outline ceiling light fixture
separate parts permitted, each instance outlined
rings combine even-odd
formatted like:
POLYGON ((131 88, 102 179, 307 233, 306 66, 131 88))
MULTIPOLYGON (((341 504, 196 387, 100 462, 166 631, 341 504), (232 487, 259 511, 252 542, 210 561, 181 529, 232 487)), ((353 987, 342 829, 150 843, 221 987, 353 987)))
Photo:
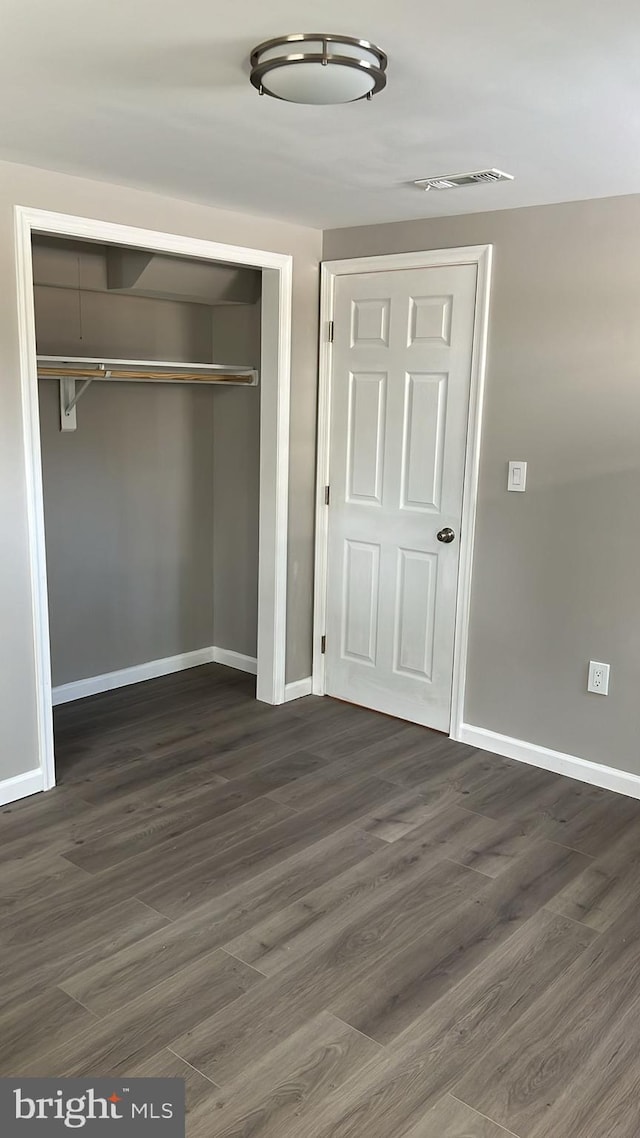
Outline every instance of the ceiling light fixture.
POLYGON ((386 86, 387 56, 377 47, 368 41, 346 36, 315 33, 298 33, 269 40, 257 46, 251 54, 251 82, 260 92, 282 100, 299 103, 321 105, 345 103, 371 98, 386 86))

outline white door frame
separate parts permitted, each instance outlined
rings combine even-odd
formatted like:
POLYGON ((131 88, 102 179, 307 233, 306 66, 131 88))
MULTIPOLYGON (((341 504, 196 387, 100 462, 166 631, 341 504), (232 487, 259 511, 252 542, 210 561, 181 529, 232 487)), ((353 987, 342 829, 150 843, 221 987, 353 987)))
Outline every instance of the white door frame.
POLYGON ((472 264, 477 266, 476 304, 473 336, 469 412, 466 445, 455 628, 450 737, 457 739, 463 720, 471 584, 487 345, 492 256, 491 244, 466 247, 367 257, 324 262, 321 266, 321 289, 317 475, 313 669, 313 693, 321 696, 326 693, 325 656, 322 652, 322 638, 326 628, 327 586, 328 511, 325 499, 325 488, 331 482, 329 465, 330 445, 331 379, 333 350, 329 332, 334 316, 336 278, 347 275, 472 264))
POLYGON ((41 786, 34 788, 47 790, 55 784, 55 776, 48 601, 40 437, 31 240, 34 233, 129 246, 178 255, 245 266, 263 270, 261 370, 259 550, 257 676, 257 699, 275 705, 285 700, 285 679, 290 371, 292 312, 292 256, 26 207, 15 206, 15 224, 20 360, 33 622, 34 656, 41 786))

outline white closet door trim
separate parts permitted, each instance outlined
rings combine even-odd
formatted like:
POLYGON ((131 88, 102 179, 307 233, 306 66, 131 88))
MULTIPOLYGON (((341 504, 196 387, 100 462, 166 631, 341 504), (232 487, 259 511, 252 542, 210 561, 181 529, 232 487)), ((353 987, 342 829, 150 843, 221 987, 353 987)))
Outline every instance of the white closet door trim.
POLYGON ((463 721, 471 585, 487 343, 492 255, 492 245, 475 246, 358 258, 324 262, 321 267, 320 345, 319 368, 318 433, 314 607, 313 694, 325 695, 325 657, 322 651, 322 640, 326 626, 327 585, 328 508, 325 499, 325 487, 331 483, 329 469, 332 350, 331 324, 334 314, 336 278, 342 275, 468 264, 477 264, 476 304, 472 356, 470 397, 466 447, 461 533, 457 594, 450 735, 458 739, 463 721))
POLYGON ((14 212, 15 226, 19 345, 32 606, 33 649, 38 731, 39 767, 43 790, 55 786, 55 776, 46 557, 40 443, 31 243, 32 232, 45 233, 63 237, 109 243, 263 269, 261 385, 261 473, 259 527, 259 588, 257 698, 274 705, 285 701, 290 362, 292 311, 292 256, 42 210, 17 205, 14 212))
POLYGON ((262 276, 260 431, 260 498, 257 653, 258 665, 256 699, 273 704, 283 703, 285 696, 289 455, 292 283, 292 260, 289 256, 286 271, 266 270, 262 276), (286 382, 277 382, 278 375, 286 378, 286 382), (274 376, 274 360, 278 362, 274 376), (272 380, 265 382, 265 376, 270 376, 272 380))

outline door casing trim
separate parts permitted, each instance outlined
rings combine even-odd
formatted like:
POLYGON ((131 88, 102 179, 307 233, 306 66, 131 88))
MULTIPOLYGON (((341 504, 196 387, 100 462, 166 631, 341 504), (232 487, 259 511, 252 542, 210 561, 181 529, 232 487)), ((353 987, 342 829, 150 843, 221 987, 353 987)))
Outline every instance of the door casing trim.
POLYGON ((477 266, 476 299, 473 334, 468 422, 465 453, 463 497, 455 623, 450 736, 459 740, 464 717, 465 686, 469 631, 470 603, 487 352, 490 293, 493 246, 489 244, 465 247, 376 256, 323 262, 321 266, 321 281, 316 508, 313 659, 312 691, 318 696, 326 693, 325 657, 321 643, 326 627, 327 601, 328 511, 325 499, 325 487, 330 484, 330 422, 333 351, 330 330, 334 317, 336 280, 341 276, 377 272, 473 264, 477 266))
POLYGON ((31 239, 33 232, 119 245, 262 269, 262 303, 259 546, 257 667, 256 699, 276 705, 285 701, 289 446, 293 257, 289 255, 17 205, 14 209, 15 254, 17 283, 19 350, 23 414, 23 438, 26 479, 33 642, 40 784, 22 794, 55 786, 55 774, 46 557, 40 441, 31 239))

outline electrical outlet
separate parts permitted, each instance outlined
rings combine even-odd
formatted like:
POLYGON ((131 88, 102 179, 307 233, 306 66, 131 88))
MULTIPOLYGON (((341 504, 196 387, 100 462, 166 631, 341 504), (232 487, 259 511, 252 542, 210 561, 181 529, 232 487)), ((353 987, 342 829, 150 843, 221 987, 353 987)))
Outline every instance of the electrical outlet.
POLYGON ((589 666, 587 691, 593 693, 604 695, 608 695, 610 668, 610 664, 594 661, 590 661, 589 666))

